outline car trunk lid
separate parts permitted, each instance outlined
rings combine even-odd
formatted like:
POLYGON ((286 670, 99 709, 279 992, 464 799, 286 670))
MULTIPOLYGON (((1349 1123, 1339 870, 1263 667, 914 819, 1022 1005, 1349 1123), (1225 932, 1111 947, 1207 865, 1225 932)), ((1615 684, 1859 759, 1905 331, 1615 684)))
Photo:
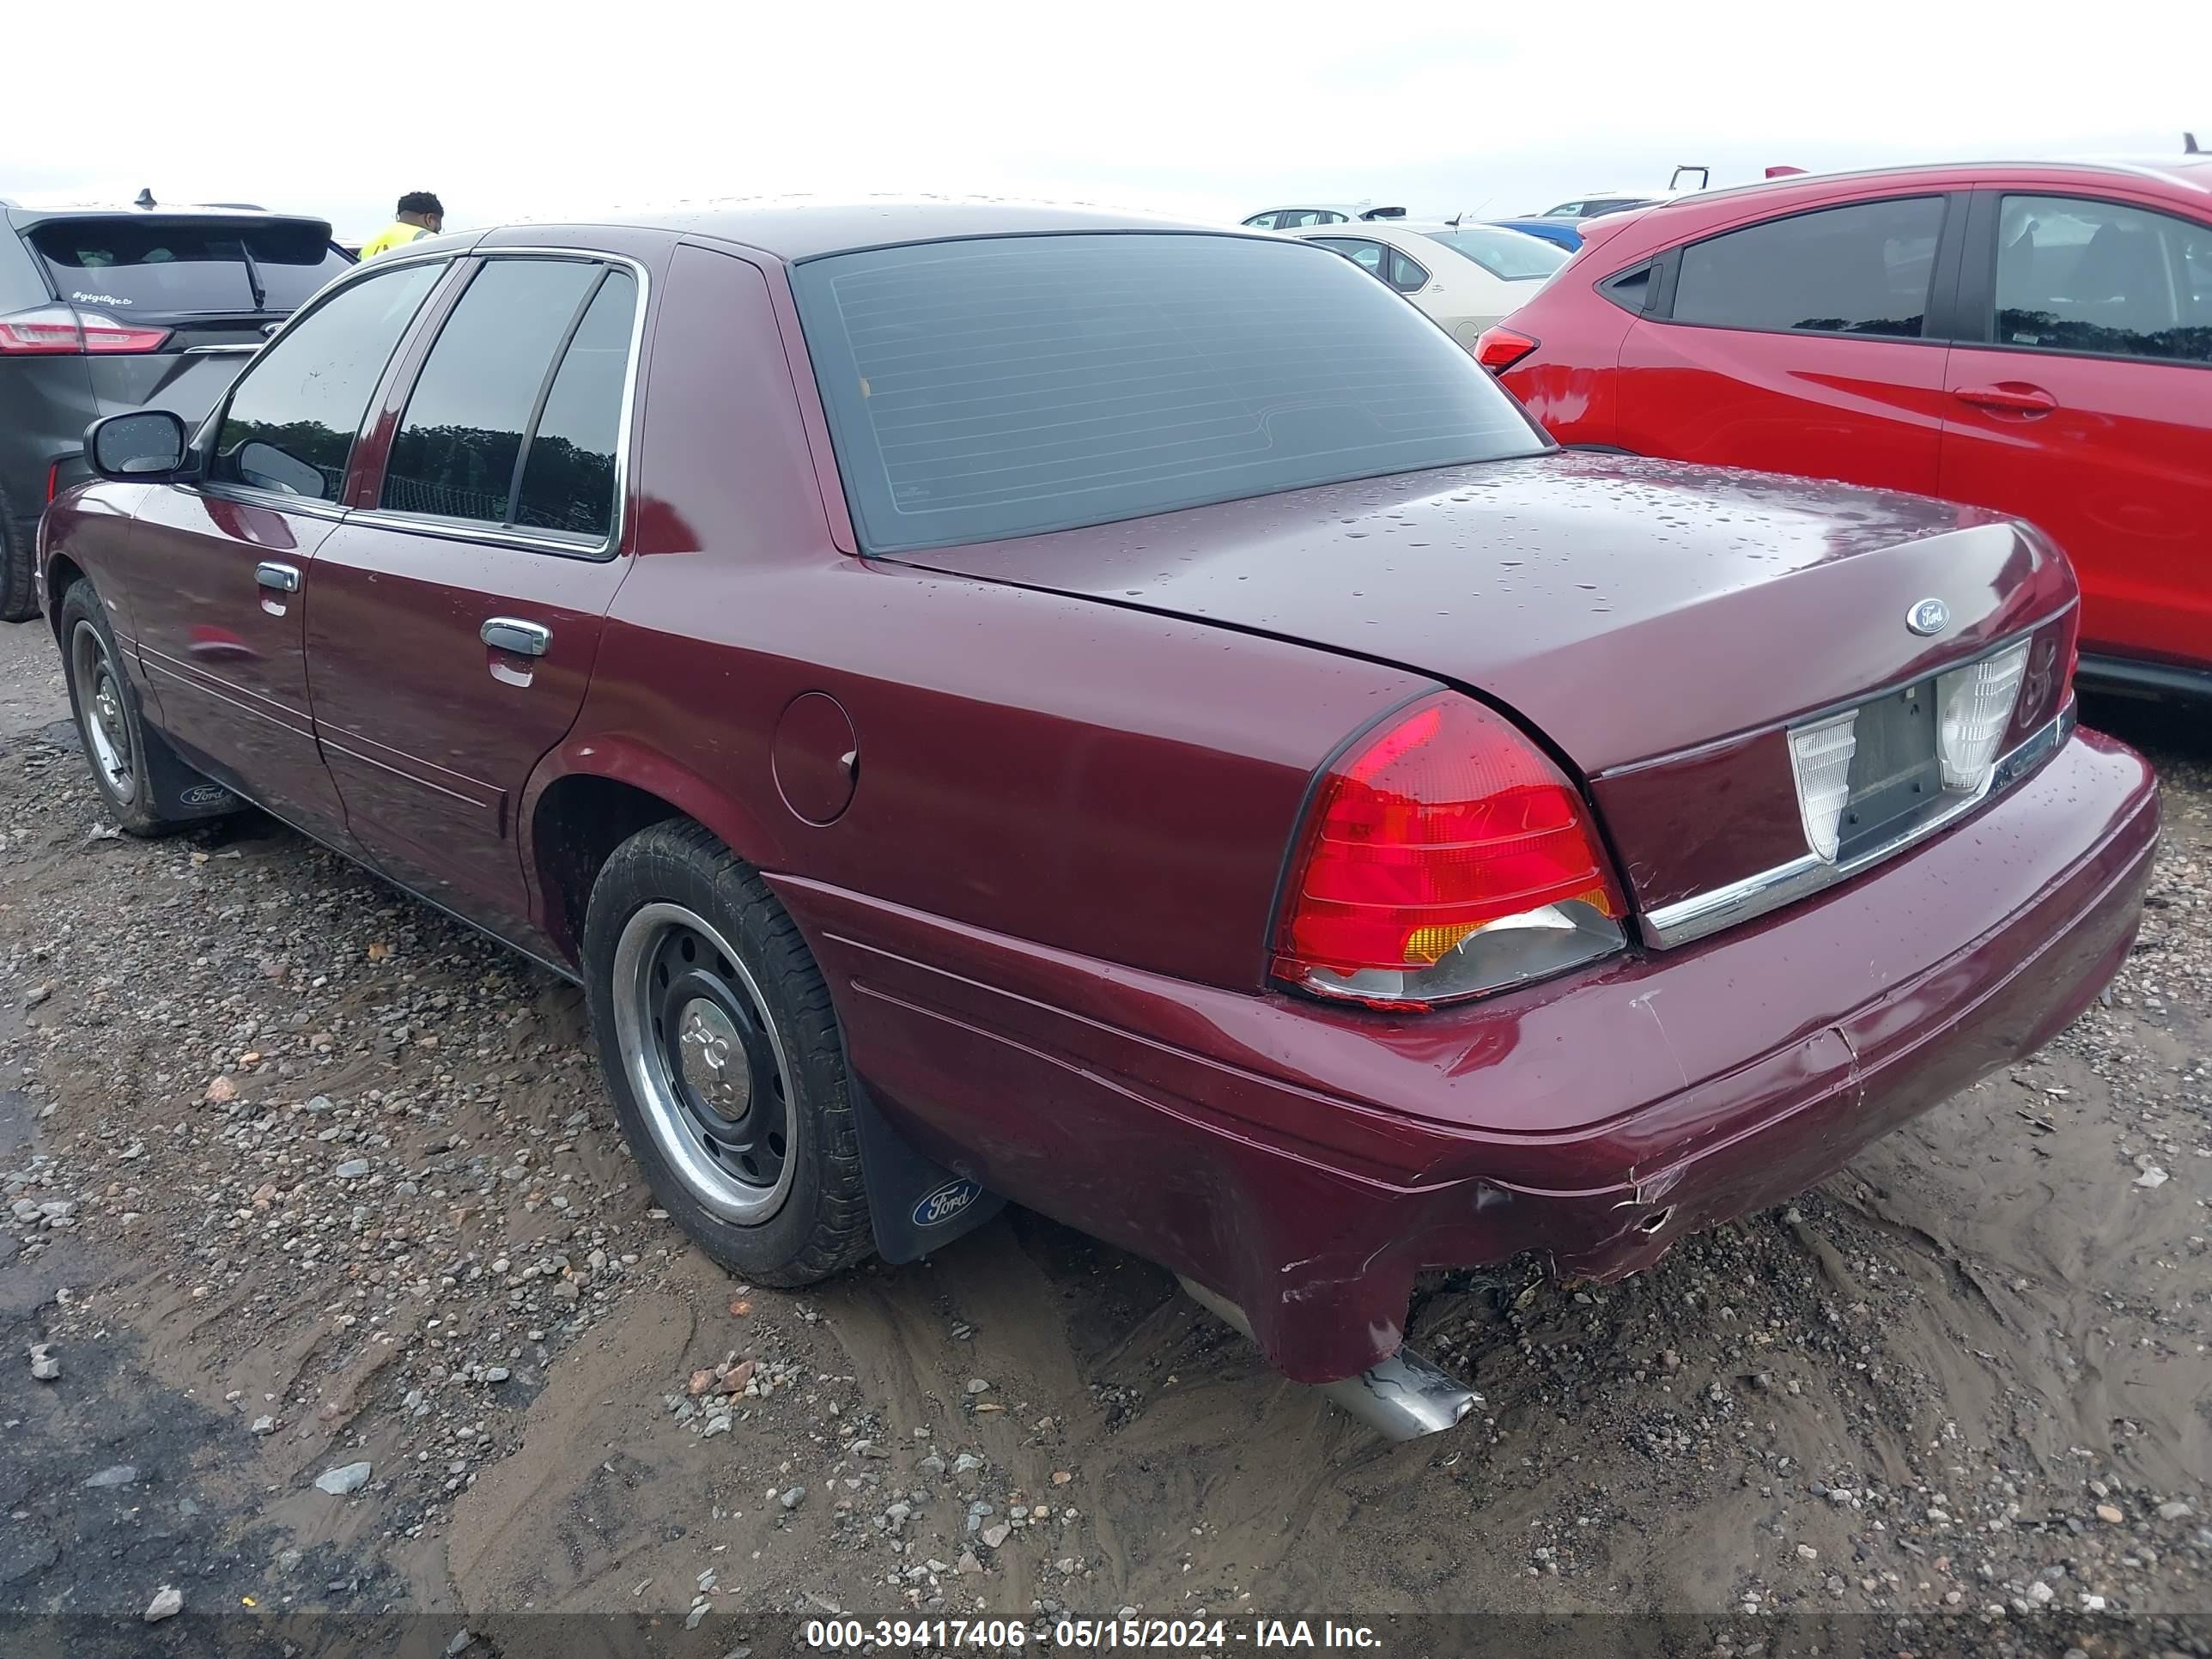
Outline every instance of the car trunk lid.
MULTIPOLYGON (((1266 496, 1085 529, 910 555, 907 562, 1219 623, 1414 669, 1495 702, 1551 744, 1589 784, 1632 887, 1644 904, 1662 903, 1753 872, 1774 853, 1806 850, 1785 732, 1789 724, 1883 694, 1904 696, 1934 675, 2067 610, 2075 590, 2064 562, 2033 533, 1989 512, 1911 496, 1632 458, 1559 453, 1266 496), (1907 613, 1929 599, 1941 602, 1947 621, 1932 636, 1912 632, 1907 613), (1685 836, 1686 798, 1713 830, 1685 836)), ((1902 704, 1869 722, 1868 770, 1909 787, 1909 748, 1917 713, 1902 704)))

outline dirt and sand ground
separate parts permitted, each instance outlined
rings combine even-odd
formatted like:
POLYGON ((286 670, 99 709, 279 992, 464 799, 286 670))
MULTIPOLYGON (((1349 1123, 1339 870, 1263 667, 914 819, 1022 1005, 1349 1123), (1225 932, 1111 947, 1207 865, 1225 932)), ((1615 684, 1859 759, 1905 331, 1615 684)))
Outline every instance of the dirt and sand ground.
POLYGON ((1529 1261, 1445 1284, 1417 1309, 1415 1338, 1473 1380, 1487 1403, 1462 1431, 1394 1449, 1265 1368, 1153 1267, 1018 1212, 916 1267, 868 1269, 798 1296, 735 1285, 659 1215, 611 1129, 574 991, 258 817, 151 843, 107 836, 75 745, 51 640, 34 624, 0 630, 0 1647, 9 1652, 775 1652, 811 1616, 1152 1616, 1364 1618, 1398 1651, 1651 1644, 1655 1610, 1684 1620, 1664 1640, 1686 1652, 2212 1653, 2212 744, 2201 716, 2093 708, 2160 763, 2168 827, 2140 946, 2109 994, 2041 1058, 1962 1095, 1798 1202, 1683 1243, 1656 1271, 1601 1290, 1552 1283, 1529 1261), (165 1588, 182 1614, 141 1622, 165 1588))

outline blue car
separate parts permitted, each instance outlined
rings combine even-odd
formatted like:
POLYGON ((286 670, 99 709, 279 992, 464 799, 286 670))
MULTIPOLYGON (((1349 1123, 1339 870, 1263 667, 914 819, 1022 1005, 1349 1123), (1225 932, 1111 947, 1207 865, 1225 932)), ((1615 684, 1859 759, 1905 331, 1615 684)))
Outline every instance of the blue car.
POLYGON ((1491 224, 1519 231, 1550 240, 1571 251, 1578 249, 1582 242, 1577 220, 1560 217, 1533 216, 1485 222, 1491 224))

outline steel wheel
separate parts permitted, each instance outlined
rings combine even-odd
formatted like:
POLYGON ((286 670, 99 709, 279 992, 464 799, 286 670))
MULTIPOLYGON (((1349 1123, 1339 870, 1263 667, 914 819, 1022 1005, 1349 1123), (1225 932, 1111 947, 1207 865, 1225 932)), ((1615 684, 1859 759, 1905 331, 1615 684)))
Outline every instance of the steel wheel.
POLYGON ((710 923, 680 904, 659 901, 643 905, 624 923, 613 957, 611 989, 619 1060, 657 1148, 691 1194, 715 1217, 738 1225, 757 1225, 774 1216, 789 1192, 793 1166, 791 1066, 760 988, 738 954, 710 923))
POLYGON ((104 787, 118 803, 127 806, 137 798, 137 783, 123 690, 102 636, 90 622, 79 620, 70 634, 70 665, 78 694, 82 732, 91 761, 104 787))

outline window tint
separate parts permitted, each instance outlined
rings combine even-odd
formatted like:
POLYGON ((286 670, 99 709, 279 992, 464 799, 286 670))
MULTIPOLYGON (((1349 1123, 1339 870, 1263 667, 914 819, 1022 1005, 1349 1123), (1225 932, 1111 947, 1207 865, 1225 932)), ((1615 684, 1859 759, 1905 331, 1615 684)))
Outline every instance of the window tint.
POLYGON ((1995 343, 2062 351, 2212 362, 2212 228, 2122 204, 2064 198, 2008 196, 2002 202, 1995 290, 1995 343))
POLYGON ((611 534, 616 514, 616 462, 635 302, 635 281, 625 271, 610 270, 579 325, 554 378, 525 461, 513 520, 518 526, 600 543, 611 534))
POLYGON ((1615 276, 1601 285, 1600 291, 1610 301, 1626 310, 1641 314, 1644 307, 1650 290, 1654 265, 1645 264, 1615 276))
POLYGON ((1430 272, 1396 248, 1389 248, 1388 253, 1389 281, 1393 287, 1406 294, 1416 293, 1427 285, 1430 272))
POLYGON ((1381 244, 1367 240, 1337 237, 1311 238, 1317 245, 1339 253, 1379 279, 1384 268, 1385 251, 1381 244))
POLYGON ((1290 242, 1201 234, 1078 234, 912 245, 828 257, 798 264, 793 280, 847 491, 867 550, 886 551, 1031 534, 1349 479, 1536 453, 1543 441, 1463 348, 1340 258, 1290 242))
POLYGON ((324 500, 337 500, 354 438, 390 356, 425 297, 447 268, 441 260, 380 271, 337 292, 253 359, 235 386, 218 429, 210 479, 324 500))
POLYGON ((264 309, 288 314, 310 299, 324 284, 339 274, 352 270, 356 263, 325 240, 315 258, 265 259, 254 252, 256 271, 262 286, 264 309))
POLYGON ((446 322, 416 380, 387 461, 380 504, 386 509, 496 525, 507 524, 522 443, 554 360, 604 268, 576 260, 495 259, 478 272, 446 322))
POLYGON ((1929 197, 1875 202, 1796 215, 1715 237, 1682 250, 1672 314, 1674 320, 1746 329, 1856 333, 1910 337, 1920 335, 1944 211, 1943 198, 1929 197))
POLYGON ((28 239, 46 264, 58 295, 70 302, 129 313, 290 312, 302 303, 327 280, 351 266, 330 244, 328 226, 315 221, 165 221, 149 217, 80 216, 49 221, 33 228, 28 239))
POLYGON ((1513 229, 1479 226, 1425 233, 1431 238, 1481 266, 1492 275, 1508 281, 1539 280, 1556 271, 1570 257, 1566 249, 1540 236, 1513 229))
POLYGON ((1245 228, 1272 229, 1277 228, 1278 214, 1275 210, 1268 210, 1249 218, 1242 222, 1245 228))

